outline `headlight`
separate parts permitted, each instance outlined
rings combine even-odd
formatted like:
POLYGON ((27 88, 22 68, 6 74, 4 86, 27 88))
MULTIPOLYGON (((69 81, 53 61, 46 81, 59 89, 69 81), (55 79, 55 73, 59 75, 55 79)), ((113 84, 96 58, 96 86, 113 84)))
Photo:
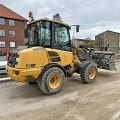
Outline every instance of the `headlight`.
POLYGON ((29 68, 33 67, 37 64, 26 64, 26 67, 29 68))

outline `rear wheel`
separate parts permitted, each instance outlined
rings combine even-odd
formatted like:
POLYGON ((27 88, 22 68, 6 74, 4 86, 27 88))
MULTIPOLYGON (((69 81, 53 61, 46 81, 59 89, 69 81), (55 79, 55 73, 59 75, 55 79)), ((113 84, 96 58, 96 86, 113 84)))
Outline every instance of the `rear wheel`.
POLYGON ((90 63, 86 68, 84 71, 84 73, 80 75, 83 82, 89 84, 89 83, 93 83, 96 79, 98 72, 97 65, 94 63, 90 63))
POLYGON ((52 67, 54 68, 50 68, 43 73, 39 78, 38 83, 39 87, 43 93, 51 95, 57 93, 62 89, 64 82, 65 76, 63 70, 57 67, 52 67))

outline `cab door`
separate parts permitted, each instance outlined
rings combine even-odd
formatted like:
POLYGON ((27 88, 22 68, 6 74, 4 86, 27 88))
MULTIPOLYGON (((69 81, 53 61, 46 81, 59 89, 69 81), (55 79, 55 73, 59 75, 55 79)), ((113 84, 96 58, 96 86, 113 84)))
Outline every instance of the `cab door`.
POLYGON ((71 62, 72 62, 72 59, 73 55, 71 51, 71 43, 69 31, 69 26, 66 26, 62 24, 56 23, 54 23, 54 34, 55 36, 54 41, 54 45, 55 49, 61 50, 63 52, 65 60, 64 58, 64 60, 71 62))

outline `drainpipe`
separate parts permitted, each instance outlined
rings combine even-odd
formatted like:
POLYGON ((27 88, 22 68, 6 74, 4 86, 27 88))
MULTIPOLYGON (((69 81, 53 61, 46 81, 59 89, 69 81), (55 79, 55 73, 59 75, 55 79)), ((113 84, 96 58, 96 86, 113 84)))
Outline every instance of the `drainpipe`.
POLYGON ((120 35, 119 33, 118 44, 118 52, 120 52, 120 35))
POLYGON ((104 33, 104 52, 105 50, 105 31, 104 33))
MULTIPOLYGON (((28 38, 25 38, 24 36, 24 44, 25 46, 28 41, 28 38)), ((24 21, 25 25, 25 28, 27 28, 27 23, 28 22, 24 21)))

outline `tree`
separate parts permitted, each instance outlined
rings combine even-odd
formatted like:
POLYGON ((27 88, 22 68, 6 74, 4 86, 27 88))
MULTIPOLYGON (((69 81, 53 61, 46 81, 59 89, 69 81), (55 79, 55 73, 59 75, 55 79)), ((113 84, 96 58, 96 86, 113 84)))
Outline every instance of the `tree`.
POLYGON ((95 41, 95 45, 98 49, 99 50, 103 50, 104 42, 102 39, 103 38, 97 37, 97 39, 95 41))
POLYGON ((95 42, 93 40, 92 41, 90 37, 87 37, 83 42, 85 46, 85 49, 90 48, 94 48, 95 46, 95 42))
POLYGON ((62 20, 62 18, 58 12, 57 14, 53 15, 53 18, 52 19, 60 22, 64 22, 62 20))

